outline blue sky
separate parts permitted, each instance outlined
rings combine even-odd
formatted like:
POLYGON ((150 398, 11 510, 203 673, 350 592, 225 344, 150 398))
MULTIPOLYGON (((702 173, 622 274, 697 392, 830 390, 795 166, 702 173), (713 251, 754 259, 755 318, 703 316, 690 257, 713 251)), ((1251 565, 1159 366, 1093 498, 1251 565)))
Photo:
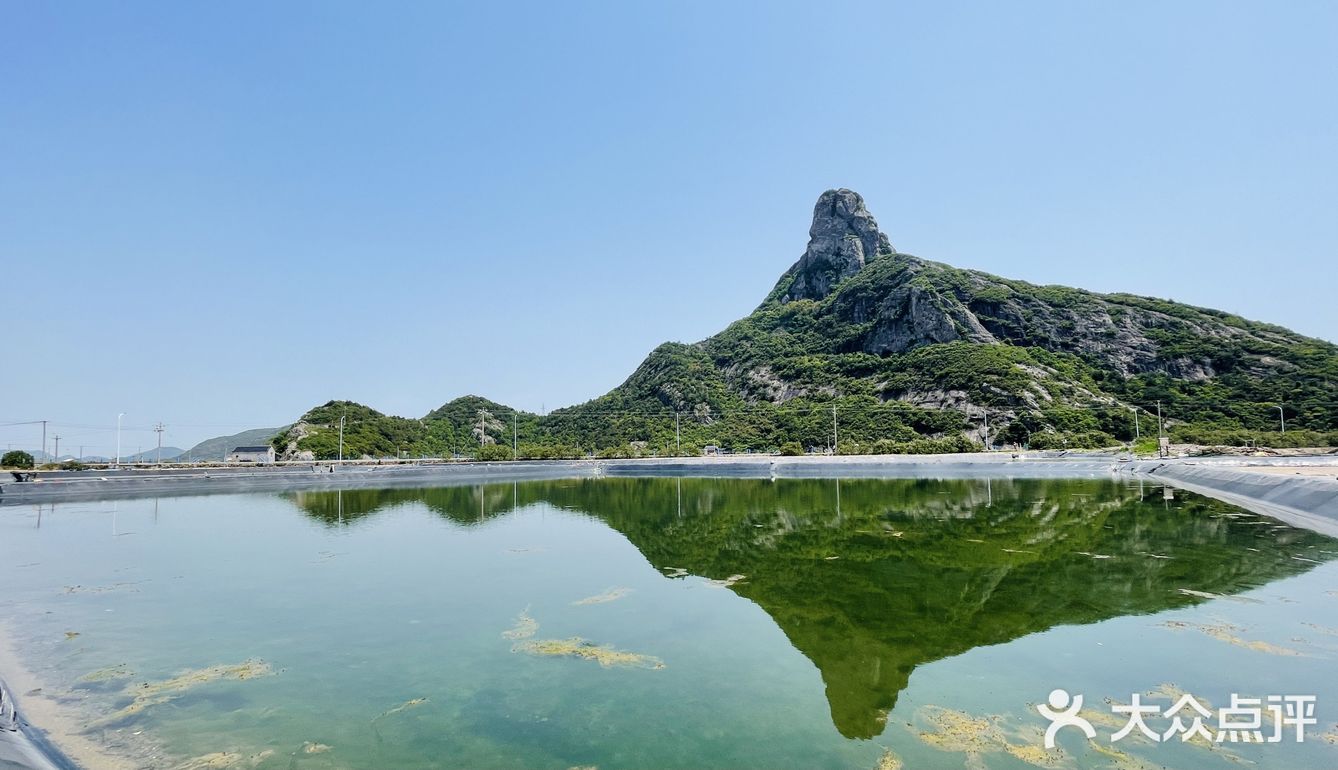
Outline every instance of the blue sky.
MULTIPOLYGON (((127 445, 152 445, 151 423, 167 422, 166 443, 179 445, 244 428, 283 424, 330 398, 350 398, 389 412, 417 417, 453 397, 473 392, 535 411, 581 402, 613 388, 661 341, 703 339, 752 309, 803 250, 813 201, 830 186, 859 190, 898 250, 1025 280, 1155 295, 1236 312, 1330 340, 1338 339, 1334 245, 1338 240, 1338 4, 1326 2, 738 3, 40 3, 0 0, 0 238, 6 342, 0 379, 0 422, 48 418, 73 441, 110 450, 115 414, 126 411, 127 445)), ((37 443, 40 430, 0 427, 0 445, 37 443)))

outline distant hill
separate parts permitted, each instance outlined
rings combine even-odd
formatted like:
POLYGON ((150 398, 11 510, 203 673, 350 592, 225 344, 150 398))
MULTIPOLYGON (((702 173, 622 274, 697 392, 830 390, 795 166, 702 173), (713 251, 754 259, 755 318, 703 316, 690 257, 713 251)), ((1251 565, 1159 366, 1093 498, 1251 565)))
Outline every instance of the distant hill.
MULTIPOLYGON (((58 458, 53 457, 50 453, 45 453, 39 450, 25 450, 32 454, 36 463, 41 464, 60 461, 79 460, 92 463, 112 461, 114 458, 85 452, 81 459, 77 450, 73 452, 61 451, 58 458)), ((134 454, 128 453, 122 455, 121 461, 125 463, 140 462, 154 462, 158 456, 158 451, 156 447, 149 450, 144 450, 134 454)), ((185 451, 177 447, 163 446, 161 452, 161 458, 165 462, 179 457, 185 451)))
MULTIPOLYGON (((156 447, 152 449, 142 451, 137 454, 126 454, 121 457, 122 462, 155 462, 160 456, 156 447)), ((164 461, 173 460, 184 454, 185 450, 177 447, 164 446, 161 450, 161 459, 164 461)))
POLYGON ((276 428, 253 429, 227 436, 221 436, 205 440, 188 450, 178 450, 180 454, 193 460, 211 460, 215 461, 223 459, 226 453, 239 446, 268 445, 274 436, 287 430, 288 426, 276 428))
POLYGON ((493 456, 507 445, 513 425, 528 456, 563 456, 596 450, 608 454, 691 453, 707 443, 736 451, 769 451, 783 446, 827 448, 836 440, 842 452, 967 451, 988 441, 1043 448, 1104 446, 1156 434, 1159 412, 1175 440, 1199 443, 1266 442, 1278 447, 1338 442, 1338 346, 1281 327, 1165 299, 1038 285, 954 267, 896 251, 856 192, 842 189, 825 191, 816 204, 807 248, 756 310, 716 335, 694 344, 666 343, 655 349, 624 383, 600 398, 539 417, 473 395, 450 402, 418 420, 389 416, 350 402, 333 402, 309 411, 275 446, 288 455, 305 449, 320 457, 335 456, 339 415, 346 412, 345 456, 439 455, 461 446, 493 456), (1286 435, 1279 433, 1279 406, 1288 423, 1286 435))
POLYGON ((345 459, 394 457, 449 456, 458 453, 472 454, 482 445, 511 447, 514 428, 519 427, 527 441, 536 435, 536 415, 520 412, 511 407, 476 396, 465 396, 444 404, 420 419, 389 416, 364 405, 348 401, 332 401, 309 410, 292 426, 274 438, 273 443, 280 456, 289 460, 305 457, 308 452, 317 459, 339 458, 339 425, 343 419, 343 455, 345 459))

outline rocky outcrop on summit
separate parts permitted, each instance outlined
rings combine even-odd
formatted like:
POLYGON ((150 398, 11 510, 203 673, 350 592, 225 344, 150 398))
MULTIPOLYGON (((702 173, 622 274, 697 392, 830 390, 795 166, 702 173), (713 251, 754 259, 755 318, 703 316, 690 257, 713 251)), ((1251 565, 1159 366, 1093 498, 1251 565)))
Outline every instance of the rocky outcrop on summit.
POLYGON ((1018 346, 1074 355, 1122 377, 1140 374, 1160 374, 1191 382, 1204 381, 1230 370, 1261 377, 1292 368, 1277 355, 1277 346, 1316 343, 1282 328, 1252 323, 1226 313, 1133 295, 1107 295, 1055 286, 1037 286, 971 270, 963 270, 894 251, 857 192, 842 189, 823 192, 815 208, 808 247, 803 257, 783 276, 762 308, 811 299, 815 306, 786 316, 794 321, 810 316, 835 332, 810 352, 861 352, 881 356, 906 353, 923 347, 957 342, 1018 346))
POLYGON ((777 287, 784 301, 799 299, 820 299, 828 295, 836 284, 854 275, 875 257, 895 253, 888 239, 880 230, 874 218, 868 211, 861 196, 853 191, 844 188, 823 192, 815 206, 808 245, 804 255, 782 278, 777 287))

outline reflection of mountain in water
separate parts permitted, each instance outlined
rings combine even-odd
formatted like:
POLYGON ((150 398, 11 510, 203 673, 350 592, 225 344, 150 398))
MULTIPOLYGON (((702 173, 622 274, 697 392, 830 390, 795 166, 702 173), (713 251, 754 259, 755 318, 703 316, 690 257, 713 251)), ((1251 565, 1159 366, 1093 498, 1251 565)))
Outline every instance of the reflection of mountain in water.
POLYGON ((789 639, 822 672, 834 725, 846 737, 875 737, 916 666, 1060 625, 1094 622, 1122 615, 1152 613, 1201 601, 1176 589, 1230 594, 1305 571, 1310 565, 1290 557, 1307 546, 1334 543, 1325 536, 1281 526, 1260 526, 1262 519, 1204 497, 1189 496, 1166 508, 1156 487, 1156 499, 1141 500, 1139 490, 1108 480, 933 481, 929 480, 731 480, 655 478, 551 481, 481 487, 296 493, 290 497, 309 515, 330 523, 354 521, 373 512, 405 503, 422 504, 457 523, 470 524, 538 502, 595 516, 625 535, 657 568, 681 567, 704 577, 749 576, 731 588, 766 610, 789 639))

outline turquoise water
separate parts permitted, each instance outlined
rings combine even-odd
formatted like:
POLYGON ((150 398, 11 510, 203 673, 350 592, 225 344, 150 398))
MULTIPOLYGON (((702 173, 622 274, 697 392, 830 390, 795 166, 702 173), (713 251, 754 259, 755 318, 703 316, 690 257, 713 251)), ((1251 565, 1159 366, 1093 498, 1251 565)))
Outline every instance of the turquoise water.
POLYGON ((211 496, 0 508, 0 623, 53 698, 97 741, 149 768, 193 767, 319 768, 872 768, 895 757, 910 767, 1320 767, 1338 764, 1338 542, 1196 496, 1106 480, 1031 481, 600 479, 447 488, 211 496), (1181 690, 1216 708, 1236 694, 1315 694, 1318 720, 1303 743, 1208 746, 1108 740, 1119 724, 1097 724, 1097 742, 1065 729, 1057 752, 1038 751, 1045 722, 1033 709, 1056 686, 1084 694, 1093 713, 1138 693, 1164 707, 1181 690))

